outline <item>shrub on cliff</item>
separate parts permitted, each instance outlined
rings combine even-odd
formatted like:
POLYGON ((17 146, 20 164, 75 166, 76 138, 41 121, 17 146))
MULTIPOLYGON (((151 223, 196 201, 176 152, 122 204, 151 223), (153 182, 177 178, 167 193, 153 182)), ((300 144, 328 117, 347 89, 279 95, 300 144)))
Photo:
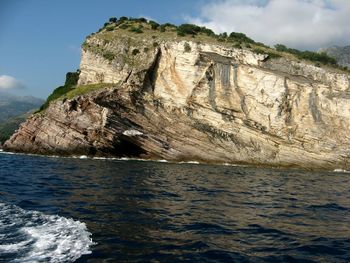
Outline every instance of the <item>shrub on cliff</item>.
POLYGON ((232 32, 228 37, 229 39, 237 42, 246 43, 254 44, 255 42, 255 41, 248 37, 244 34, 242 33, 232 32))
POLYGON ((159 30, 160 28, 160 32, 165 32, 166 30, 166 29, 165 25, 160 25, 159 30))
POLYGON ((329 56, 325 53, 320 53, 308 51, 304 51, 299 54, 298 55, 299 58, 313 61, 318 62, 323 64, 336 65, 337 63, 335 58, 329 56))
POLYGON ((106 27, 106 31, 112 31, 116 28, 112 25, 110 25, 106 27))
POLYGON ((126 29, 130 26, 128 24, 124 23, 120 25, 119 28, 122 29, 126 29))
POLYGON ((266 54, 270 57, 268 58, 277 58, 281 57, 281 55, 275 52, 271 51, 267 50, 269 49, 264 49, 260 47, 256 47, 252 49, 253 52, 259 54, 266 54))
POLYGON ((229 36, 228 35, 227 32, 222 32, 224 33, 219 34, 219 37, 221 37, 225 39, 229 36))
POLYGON ((136 27, 132 26, 129 31, 131 32, 138 33, 143 33, 142 29, 140 27, 136 27))
POLYGON ((110 61, 114 60, 115 56, 112 52, 107 51, 103 53, 103 57, 108 60, 110 61))
POLYGON ((171 31, 175 31, 177 28, 177 26, 170 23, 166 23, 164 24, 163 24, 159 26, 160 32, 164 32, 168 30, 171 31))
POLYGON ((69 87, 71 87, 77 85, 79 78, 80 70, 75 71, 77 72, 69 72, 66 74, 66 78, 64 86, 69 87))
POLYGON ((215 36, 215 34, 212 30, 205 27, 201 27, 200 30, 200 32, 206 34, 208 36, 215 36))
POLYGON ((160 25, 156 22, 151 20, 149 22, 150 26, 151 24, 151 29, 155 30, 159 28, 160 25))
POLYGON ((275 48, 277 51, 289 53, 295 55, 297 58, 302 59, 309 60, 318 63, 326 64, 331 65, 336 65, 337 63, 335 58, 331 57, 325 53, 320 53, 309 51, 302 51, 295 49, 289 48, 286 46, 282 44, 277 44, 276 43, 275 48))
POLYGON ((192 24, 183 24, 178 27, 177 26, 177 31, 178 35, 195 35, 201 32, 201 28, 199 26, 192 24))
POLYGON ((289 50, 285 45, 281 44, 277 44, 274 46, 277 51, 284 52, 289 52, 289 50))
POLYGON ((112 17, 108 20, 110 21, 108 22, 115 23, 118 21, 116 17, 112 17))
POLYGON ((123 16, 119 18, 119 21, 124 22, 124 21, 128 21, 128 18, 124 16, 123 16))
POLYGON ((164 26, 167 27, 172 28, 170 27, 174 28, 177 28, 177 26, 173 24, 169 23, 165 23, 164 26))
POLYGON ((184 51, 187 52, 191 52, 191 45, 190 47, 189 43, 185 42, 184 45, 184 51))
POLYGON ((139 22, 143 23, 147 23, 147 19, 142 17, 140 18, 134 18, 130 17, 129 20, 130 21, 139 22))

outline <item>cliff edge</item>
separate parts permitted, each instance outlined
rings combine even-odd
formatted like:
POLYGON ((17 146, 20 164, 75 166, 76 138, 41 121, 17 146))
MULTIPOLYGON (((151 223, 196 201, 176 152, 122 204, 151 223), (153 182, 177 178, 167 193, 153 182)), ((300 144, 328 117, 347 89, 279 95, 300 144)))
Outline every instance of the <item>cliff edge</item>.
POLYGON ((263 52, 258 53, 250 48, 241 48, 229 44, 203 38, 174 35, 171 28, 162 33, 155 31, 147 23, 143 23, 142 33, 123 27, 118 23, 88 37, 82 47, 82 56, 77 90, 91 90, 91 92, 73 93, 51 102, 47 109, 30 117, 4 145, 4 149, 10 151, 43 154, 132 157, 178 161, 197 161, 213 163, 225 163, 333 169, 337 168, 350 169, 350 77, 348 73, 325 67, 318 67, 310 63, 295 60, 286 56, 279 57, 263 52))

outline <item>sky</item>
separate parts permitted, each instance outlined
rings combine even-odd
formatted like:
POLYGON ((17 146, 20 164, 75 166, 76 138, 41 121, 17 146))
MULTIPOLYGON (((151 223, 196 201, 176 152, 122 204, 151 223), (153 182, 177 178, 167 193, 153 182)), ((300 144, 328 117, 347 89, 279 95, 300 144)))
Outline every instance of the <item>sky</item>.
POLYGON ((64 83, 66 72, 78 70, 80 61, 80 46, 87 35, 98 30, 111 17, 143 17, 163 23, 169 22, 174 24, 191 23, 207 26, 217 32, 242 32, 257 41, 270 45, 281 43, 293 48, 315 50, 324 47, 335 45, 343 46, 350 45, 350 0, 193 0, 122 0, 0 0, 0 90, 22 95, 31 95, 45 99, 54 89, 64 83))

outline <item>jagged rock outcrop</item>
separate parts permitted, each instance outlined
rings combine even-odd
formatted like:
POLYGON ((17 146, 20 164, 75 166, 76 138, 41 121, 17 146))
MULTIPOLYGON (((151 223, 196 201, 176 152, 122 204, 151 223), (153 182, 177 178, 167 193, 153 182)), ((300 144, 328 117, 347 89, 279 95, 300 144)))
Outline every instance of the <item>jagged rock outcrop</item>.
POLYGON ((123 156, 180 161, 198 161, 214 163, 232 163, 329 169, 350 167, 350 78, 348 74, 321 68, 312 65, 283 58, 270 59, 267 55, 254 53, 248 50, 231 48, 218 44, 208 44, 191 41, 169 40, 155 41, 150 39, 128 36, 104 40, 102 32, 88 38, 83 47, 79 85, 95 83, 115 83, 113 86, 71 99, 56 100, 44 113, 33 115, 3 147, 7 150, 45 154, 107 156, 123 156))

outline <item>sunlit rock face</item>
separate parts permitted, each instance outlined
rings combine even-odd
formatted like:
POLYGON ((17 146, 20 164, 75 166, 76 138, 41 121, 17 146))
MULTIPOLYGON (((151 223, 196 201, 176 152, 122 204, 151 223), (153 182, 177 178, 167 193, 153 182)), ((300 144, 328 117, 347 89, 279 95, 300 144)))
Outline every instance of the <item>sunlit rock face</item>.
POLYGON ((181 41, 164 41, 146 51, 134 52, 140 43, 128 44, 122 39, 103 45, 97 35, 87 40, 90 47, 98 44, 115 55, 109 60, 92 48, 83 49, 79 85, 95 83, 114 83, 114 87, 101 90, 67 100, 53 102, 44 113, 30 117, 5 145, 5 149, 15 151, 48 154, 132 157, 178 161, 196 161, 214 163, 225 163, 334 169, 339 168, 350 168, 350 88, 349 75, 281 58, 272 60, 266 55, 254 53, 248 50, 229 48, 220 45, 181 41))

